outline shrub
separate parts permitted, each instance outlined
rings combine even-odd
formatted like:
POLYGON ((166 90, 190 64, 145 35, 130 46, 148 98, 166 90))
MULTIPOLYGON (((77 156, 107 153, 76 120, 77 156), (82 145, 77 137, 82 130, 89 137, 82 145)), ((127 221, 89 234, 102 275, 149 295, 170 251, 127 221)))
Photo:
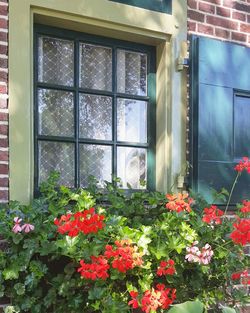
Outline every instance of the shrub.
MULTIPOLYGON (((42 196, 27 207, 13 201, 0 212, 0 235, 8 241, 7 249, 0 251, 0 297, 11 298, 11 306, 5 307, 5 313, 17 312, 90 313, 94 312, 113 313, 135 312, 139 309, 143 312, 150 313, 167 311, 173 302, 179 303, 190 300, 200 300, 206 308, 211 307, 215 313, 219 303, 228 303, 232 306, 249 301, 243 289, 236 288, 235 283, 250 284, 250 278, 247 272, 249 260, 243 252, 244 245, 250 242, 250 223, 246 218, 250 211, 250 203, 246 200, 239 207, 234 221, 226 218, 218 207, 193 199, 188 194, 167 195, 157 192, 132 192, 128 194, 118 187, 120 181, 116 179, 111 183, 106 182, 106 189, 101 192, 92 181, 88 190, 81 189, 73 191, 64 186, 56 187, 56 175, 52 175, 48 181, 41 186, 42 196)), ((223 190, 220 195, 227 194, 223 190)))

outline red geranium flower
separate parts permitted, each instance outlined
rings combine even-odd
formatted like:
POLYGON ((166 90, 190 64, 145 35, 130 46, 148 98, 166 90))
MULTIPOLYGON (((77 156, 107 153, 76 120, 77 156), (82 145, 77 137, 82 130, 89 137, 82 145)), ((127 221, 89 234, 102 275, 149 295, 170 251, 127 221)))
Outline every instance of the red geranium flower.
POLYGON ((242 201, 243 207, 241 207, 240 211, 243 213, 250 213, 250 201, 244 200, 242 201))
POLYGON ((204 212, 203 219, 202 217, 203 222, 210 224, 214 223, 217 224, 221 224, 222 222, 221 218, 220 218, 224 213, 223 211, 217 208, 217 206, 213 205, 211 205, 210 208, 204 208, 204 212))
POLYGON ((243 157, 241 161, 240 159, 240 162, 236 165, 234 169, 238 172, 241 172, 245 170, 250 174, 250 161, 248 157, 243 157))
POLYGON ((162 261, 161 260, 160 265, 157 270, 157 274, 158 276, 167 275, 174 275, 176 271, 174 266, 175 262, 174 261, 170 259, 169 261, 162 261))
POLYGON ((191 207, 189 206, 193 203, 193 199, 188 197, 188 194, 184 194, 178 193, 177 195, 173 195, 167 194, 166 197, 169 201, 166 205, 166 208, 172 211, 180 212, 184 211, 191 212, 191 207))
POLYGON ((244 219, 239 219, 238 222, 234 223, 233 226, 235 230, 232 232, 230 236, 234 243, 238 244, 245 245, 248 243, 250 243, 250 220, 244 219))

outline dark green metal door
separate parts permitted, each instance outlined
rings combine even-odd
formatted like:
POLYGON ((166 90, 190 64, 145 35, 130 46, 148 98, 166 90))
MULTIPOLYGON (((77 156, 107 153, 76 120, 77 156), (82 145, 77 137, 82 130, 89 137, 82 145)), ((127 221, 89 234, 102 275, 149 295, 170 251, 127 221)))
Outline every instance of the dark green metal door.
MULTIPOLYGON (((191 41, 191 86, 190 90, 191 104, 191 162, 192 166, 191 173, 191 187, 203 195, 208 201, 212 201, 212 197, 211 188, 218 190, 224 187, 229 190, 236 174, 233 168, 238 161, 244 156, 250 157, 250 49, 246 47, 231 43, 227 43, 220 41, 207 38, 200 38, 194 37, 191 41)), ((236 187, 233 197, 233 202, 239 201, 250 196, 250 174, 244 173, 236 187)))

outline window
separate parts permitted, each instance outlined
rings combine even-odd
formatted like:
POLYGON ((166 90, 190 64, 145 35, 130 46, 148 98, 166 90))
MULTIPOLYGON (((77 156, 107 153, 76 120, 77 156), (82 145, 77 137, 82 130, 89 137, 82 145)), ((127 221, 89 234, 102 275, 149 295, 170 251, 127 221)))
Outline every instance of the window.
POLYGON ((110 0, 112 1, 121 3, 134 6, 139 7, 150 10, 155 11, 161 12, 163 13, 167 13, 171 14, 172 6, 172 0, 110 0))
POLYGON ((95 176, 100 182, 101 188, 104 180, 110 181, 112 174, 121 178, 125 189, 129 183, 133 189, 154 189, 155 121, 155 52, 153 47, 99 37, 37 25, 35 29, 35 173, 35 188, 37 189, 40 183, 46 179, 52 170, 57 170, 61 173, 60 183, 72 187, 86 187, 90 175, 95 176), (146 186, 141 185, 141 181, 146 181, 146 186))

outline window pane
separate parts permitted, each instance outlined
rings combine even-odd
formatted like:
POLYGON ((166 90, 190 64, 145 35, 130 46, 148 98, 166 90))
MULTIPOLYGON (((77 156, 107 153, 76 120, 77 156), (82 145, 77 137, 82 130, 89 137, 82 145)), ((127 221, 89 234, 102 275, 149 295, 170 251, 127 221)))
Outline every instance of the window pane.
POLYGON ((74 78, 74 43, 71 41, 54 38, 46 37, 39 37, 38 64, 38 80, 41 82, 56 84, 61 85, 73 86, 74 78))
POLYGON ((112 165, 112 151, 111 146, 94 145, 88 144, 80 144, 80 183, 81 187, 86 187, 88 184, 88 176, 94 176, 100 182, 99 187, 103 186, 103 180, 111 181, 112 165))
POLYGON ((147 102, 127 99, 118 99, 117 104, 117 126, 118 140, 121 141, 135 142, 146 143, 147 141, 147 102))
POLYGON ((80 137, 85 138, 93 139, 112 140, 112 97, 92 95, 80 94, 79 105, 80 133, 80 137))
POLYGON ((117 88, 119 93, 123 93, 136 95, 147 96, 147 55, 145 54, 122 50, 118 50, 117 61, 117 88))
POLYGON ((80 46, 80 87, 101 90, 112 91, 112 49, 110 48, 92 45, 81 43, 80 46))
POLYGON ((70 187, 74 187, 74 170, 75 166, 74 155, 74 144, 70 143, 50 142, 39 142, 39 183, 47 179, 51 171, 56 171, 60 172, 60 177, 59 184, 65 185, 70 187))
POLYGON ((74 109, 73 94, 69 92, 52 90, 44 89, 38 89, 38 99, 39 121, 39 134, 43 135, 64 136, 74 136, 74 109))
POLYGON ((250 118, 250 97, 238 96, 235 97, 234 110, 234 150, 235 148, 234 154, 235 158, 243 158, 241 157, 246 156, 250 157, 250 118))
POLYGON ((117 153, 117 176, 121 178, 123 183, 123 187, 126 188, 128 182, 133 189, 144 189, 145 187, 140 185, 140 181, 147 181, 147 149, 137 148, 123 147, 119 147, 117 153))

